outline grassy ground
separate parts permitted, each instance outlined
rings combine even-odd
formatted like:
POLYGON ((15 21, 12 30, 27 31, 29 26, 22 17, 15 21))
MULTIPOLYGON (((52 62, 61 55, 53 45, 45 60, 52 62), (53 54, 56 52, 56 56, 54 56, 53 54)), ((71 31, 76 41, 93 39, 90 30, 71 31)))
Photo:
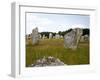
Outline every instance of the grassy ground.
POLYGON ((76 65, 85 64, 89 64, 89 43, 87 42, 80 42, 78 46, 77 50, 73 50, 64 48, 63 39, 46 39, 44 40, 40 40, 39 44, 37 45, 33 45, 32 46, 31 41, 29 45, 26 45, 26 66, 28 66, 33 63, 38 59, 43 58, 45 55, 45 57, 50 56, 52 56, 58 58, 66 64, 71 65, 76 65))

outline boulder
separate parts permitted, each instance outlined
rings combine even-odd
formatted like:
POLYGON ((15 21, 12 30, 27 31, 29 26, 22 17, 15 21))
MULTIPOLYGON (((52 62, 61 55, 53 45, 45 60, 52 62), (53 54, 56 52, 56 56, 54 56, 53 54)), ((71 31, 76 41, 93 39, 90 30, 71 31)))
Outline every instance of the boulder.
POLYGON ((65 65, 61 60, 57 58, 57 59, 51 56, 48 56, 46 59, 45 55, 42 59, 38 59, 35 63, 36 64, 31 64, 31 67, 37 67, 50 66, 56 66, 65 65))

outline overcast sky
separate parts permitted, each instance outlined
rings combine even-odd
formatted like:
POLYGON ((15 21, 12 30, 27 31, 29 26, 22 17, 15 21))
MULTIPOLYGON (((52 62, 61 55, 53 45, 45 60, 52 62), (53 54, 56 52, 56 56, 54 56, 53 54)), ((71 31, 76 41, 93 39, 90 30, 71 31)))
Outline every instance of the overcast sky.
POLYGON ((38 27, 39 32, 45 32, 43 31, 54 32, 63 31, 67 30, 71 28, 89 28, 90 21, 89 23, 90 20, 90 17, 85 15, 73 15, 65 14, 67 15, 59 14, 48 14, 44 13, 46 14, 42 13, 27 13, 26 16, 26 34, 30 34, 34 28, 38 27))

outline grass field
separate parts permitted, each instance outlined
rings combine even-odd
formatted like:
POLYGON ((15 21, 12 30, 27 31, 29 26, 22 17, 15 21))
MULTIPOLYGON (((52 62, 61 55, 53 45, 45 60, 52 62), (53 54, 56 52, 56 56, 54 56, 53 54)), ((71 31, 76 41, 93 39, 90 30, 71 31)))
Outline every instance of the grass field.
POLYGON ((35 63, 36 60, 39 59, 43 58, 45 55, 45 57, 50 56, 54 56, 52 57, 58 58, 66 64, 69 65, 76 65, 85 64, 89 64, 89 42, 80 42, 78 46, 77 50, 66 49, 64 46, 64 44, 63 39, 43 39, 45 40, 40 40, 39 44, 37 45, 32 45, 30 41, 30 44, 26 45, 26 67, 27 67, 33 63, 35 63))

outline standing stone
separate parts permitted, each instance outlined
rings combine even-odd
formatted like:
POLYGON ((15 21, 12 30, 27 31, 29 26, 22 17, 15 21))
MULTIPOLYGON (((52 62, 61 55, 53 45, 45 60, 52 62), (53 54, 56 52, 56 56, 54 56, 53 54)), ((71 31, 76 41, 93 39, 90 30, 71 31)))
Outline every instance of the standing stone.
POLYGON ((39 35, 39 39, 43 38, 42 37, 40 33, 39 35))
POLYGON ((80 42, 84 42, 85 41, 84 36, 81 36, 80 41, 80 42))
POLYGON ((55 39, 55 36, 53 36, 53 39, 55 39))
POLYGON ((57 33, 55 36, 55 39, 59 39, 60 37, 59 33, 58 35, 57 33))
POLYGON ((68 33, 64 35, 64 44, 65 48, 67 48, 76 49, 78 45, 80 38, 83 32, 83 30, 79 28, 76 28, 74 29, 68 33))
POLYGON ((42 39, 45 39, 45 35, 43 35, 42 39))
POLYGON ((32 43, 34 44, 38 44, 39 42, 39 37, 38 28, 36 28, 32 30, 32 43))
POLYGON ((82 35, 80 40, 81 42, 88 41, 89 41, 89 35, 84 35, 83 37, 82 35))
POLYGON ((89 35, 84 35, 84 39, 85 41, 89 41, 89 35))
POLYGON ((33 35, 30 34, 26 35, 26 44, 29 45, 27 44, 32 44, 32 36, 33 35))
POLYGON ((63 36, 61 34, 60 38, 63 39, 63 36))
POLYGON ((53 38, 53 34, 51 33, 49 33, 49 39, 53 38))

